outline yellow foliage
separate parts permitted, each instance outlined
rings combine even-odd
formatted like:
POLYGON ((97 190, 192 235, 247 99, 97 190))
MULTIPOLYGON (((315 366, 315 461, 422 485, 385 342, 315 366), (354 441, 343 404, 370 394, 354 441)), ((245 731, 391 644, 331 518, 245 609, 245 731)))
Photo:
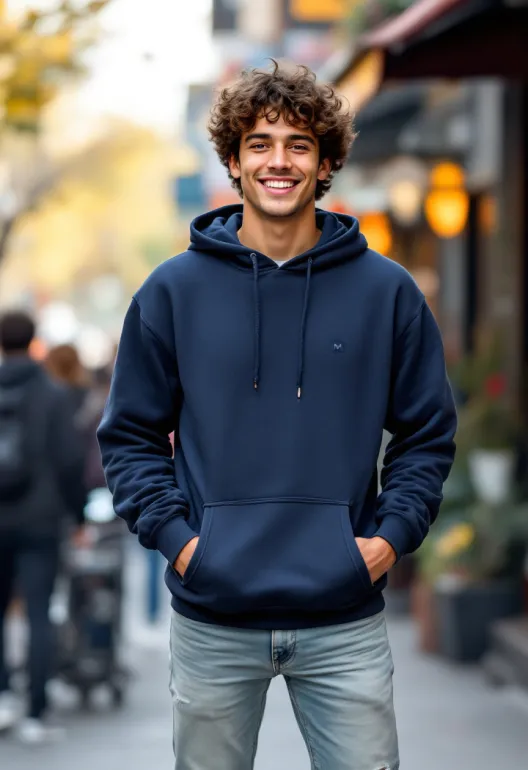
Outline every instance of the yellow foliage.
POLYGON ((0 71, 0 80, 3 90, 0 100, 0 117, 4 125, 20 130, 36 130, 39 125, 41 109, 58 91, 61 85, 70 78, 73 72, 79 69, 83 47, 81 36, 75 34, 107 4, 107 0, 91 3, 86 0, 85 5, 62 3, 57 3, 55 8, 41 9, 22 9, 18 15, 4 19, 5 4, 0 1, 0 54, 3 61, 0 71), (55 30, 46 32, 46 28, 55 30), (22 108, 21 101, 26 101, 22 108))
POLYGON ((439 538, 436 544, 436 552, 438 556, 444 559, 449 559, 459 555, 468 550, 474 541, 475 537, 475 531, 473 525, 466 523, 459 523, 450 528, 443 536, 439 538))
MULTIPOLYGON (((23 245, 12 252, 5 267, 4 283, 12 282, 29 284, 48 294, 63 295, 74 287, 107 272, 120 275, 131 292, 143 281, 152 268, 146 261, 143 249, 146 241, 154 239, 170 242, 176 240, 176 220, 173 200, 170 195, 172 175, 169 159, 172 148, 165 141, 143 130, 122 126, 110 138, 87 153, 34 213, 24 218, 17 230, 17 239, 23 245)), ((166 257, 172 256, 168 245, 166 257)))

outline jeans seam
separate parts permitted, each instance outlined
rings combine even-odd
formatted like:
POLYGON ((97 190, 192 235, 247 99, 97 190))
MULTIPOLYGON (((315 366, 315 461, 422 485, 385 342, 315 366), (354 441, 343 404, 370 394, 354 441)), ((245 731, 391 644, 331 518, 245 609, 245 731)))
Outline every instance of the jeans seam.
POLYGON ((305 739, 307 748, 312 766, 312 770, 320 770, 319 765, 316 759, 311 737, 302 713, 290 682, 287 677, 285 678, 290 697, 303 734, 305 739))
POLYGON ((296 635, 293 631, 292 636, 292 642, 290 647, 290 651, 287 658, 283 662, 281 665, 281 670, 285 669, 292 664, 295 658, 297 650, 297 640, 296 635))
POLYGON ((263 694, 261 700, 261 706, 259 727, 256 732, 253 746, 251 767, 253 768, 254 766, 258 745, 260 730, 261 725, 265 707, 267 693, 267 689, 263 694))
POLYGON ((280 674, 281 665, 279 659, 278 653, 275 642, 276 636, 276 632, 272 630, 271 635, 271 649, 272 667, 275 675, 280 674))
POLYGON ((175 695, 174 692, 174 667, 173 644, 174 622, 174 614, 171 614, 170 636, 169 647, 170 651, 169 658, 169 689, 171 694, 172 716, 172 743, 174 756, 176 757, 176 741, 175 728, 174 707, 175 709, 174 700, 175 695))

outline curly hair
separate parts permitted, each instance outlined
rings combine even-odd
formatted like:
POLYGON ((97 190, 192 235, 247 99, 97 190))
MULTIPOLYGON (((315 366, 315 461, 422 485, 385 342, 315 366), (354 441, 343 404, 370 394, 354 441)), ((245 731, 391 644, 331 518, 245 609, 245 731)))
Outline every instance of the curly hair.
POLYGON ((281 117, 290 125, 311 130, 319 140, 320 160, 330 160, 330 173, 327 179, 317 181, 315 198, 319 201, 330 188, 334 174, 343 167, 355 137, 351 111, 344 106, 344 101, 329 84, 316 82, 316 76, 307 66, 299 65, 292 68, 279 64, 272 58, 273 70, 250 69, 243 71, 235 82, 221 90, 211 110, 208 131, 221 163, 227 168, 233 186, 242 197, 242 187, 239 179, 234 179, 229 170, 229 161, 233 157, 238 161, 241 137, 244 132, 250 131, 260 117, 265 117, 271 123, 277 122, 281 117))

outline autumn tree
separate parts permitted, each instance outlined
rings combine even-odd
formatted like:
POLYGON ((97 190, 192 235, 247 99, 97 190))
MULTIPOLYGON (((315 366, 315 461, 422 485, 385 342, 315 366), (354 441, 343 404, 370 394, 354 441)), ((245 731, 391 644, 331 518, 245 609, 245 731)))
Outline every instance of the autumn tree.
POLYGON ((45 158, 39 157, 38 169, 27 175, 27 185, 18 185, 15 192, 10 185, 11 161, 9 150, 13 135, 24 134, 37 137, 40 130, 43 111, 59 92, 62 86, 84 72, 83 54, 97 39, 97 16, 110 0, 98 0, 79 2, 66 0, 49 9, 30 9, 20 17, 11 19, 5 12, 5 0, 0 0, 0 263, 4 256, 9 238, 18 220, 35 207, 60 176, 61 169, 47 162, 45 158))

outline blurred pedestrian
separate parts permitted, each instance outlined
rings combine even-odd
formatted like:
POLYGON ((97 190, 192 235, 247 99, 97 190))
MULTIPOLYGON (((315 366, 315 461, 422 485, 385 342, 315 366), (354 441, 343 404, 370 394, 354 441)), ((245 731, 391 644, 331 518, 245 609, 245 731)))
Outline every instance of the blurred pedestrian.
MULTIPOLYGON (((63 343, 50 348, 45 358, 44 363, 46 369, 51 378, 62 385, 69 393, 75 417, 76 434, 79 439, 79 450, 82 454, 82 463, 84 470, 82 479, 84 486, 82 493, 86 501, 90 489, 87 485, 88 475, 95 465, 97 473, 103 475, 99 450, 94 461, 93 444, 96 440, 95 434, 98 421, 102 415, 101 398, 99 394, 100 387, 92 387, 91 378, 82 363, 77 349, 73 344, 63 343), (91 424, 87 424, 86 412, 91 414, 95 399, 97 414, 93 415, 91 424)), ((85 542, 85 530, 80 527, 76 539, 77 545, 82 546, 85 542)), ((102 396, 106 399, 107 391, 102 396)))
POLYGON ((320 84, 306 67, 274 66, 272 71, 249 70, 220 92, 208 125, 212 141, 244 203, 199 216, 192 224, 190 250, 160 266, 136 293, 125 320, 109 400, 99 433, 105 468, 116 509, 147 548, 159 550, 169 562, 165 578, 172 593, 172 683, 176 770, 251 770, 268 687, 272 677, 283 672, 313 766, 323 770, 397 770, 399 763, 392 689, 392 661, 383 612, 386 574, 397 559, 419 547, 438 511, 444 483, 453 461, 456 419, 439 330, 418 286, 402 266, 370 250, 355 218, 315 208, 346 159, 353 139, 352 114, 329 85, 320 84), (391 434, 378 491, 377 461, 384 427, 391 434), (168 436, 175 429, 175 463, 168 436))
MULTIPOLYGON (((23 741, 35 743, 49 738, 53 733, 45 721, 47 706, 46 686, 52 671, 54 651, 53 631, 49 616, 49 605, 59 566, 59 551, 64 522, 68 515, 80 526, 83 521, 84 498, 82 478, 83 472, 81 442, 74 424, 75 405, 69 392, 51 380, 41 365, 31 359, 28 351, 35 332, 35 325, 30 316, 20 311, 12 311, 0 316, 0 346, 3 358, 0 368, 0 632, 3 628, 7 609, 17 590, 23 600, 28 618, 30 634, 28 662, 29 676, 29 706, 26 717, 18 723, 18 735, 23 741)), ((0 730, 14 727, 20 715, 10 685, 4 646, 4 635, 0 633, 0 730)))
POLYGON ((76 422, 84 439, 85 451, 85 463, 84 480, 87 494, 96 489, 105 488, 106 483, 101 456, 96 434, 103 415, 105 404, 109 393, 112 371, 109 365, 97 369, 92 373, 90 389, 86 393, 84 400, 76 414, 76 422))
POLYGON ((90 391, 90 382, 87 371, 82 364, 77 350, 73 344, 61 344, 51 348, 48 352, 45 361, 45 365, 48 372, 53 378, 60 382, 71 391, 73 402, 76 412, 81 410, 90 391))

